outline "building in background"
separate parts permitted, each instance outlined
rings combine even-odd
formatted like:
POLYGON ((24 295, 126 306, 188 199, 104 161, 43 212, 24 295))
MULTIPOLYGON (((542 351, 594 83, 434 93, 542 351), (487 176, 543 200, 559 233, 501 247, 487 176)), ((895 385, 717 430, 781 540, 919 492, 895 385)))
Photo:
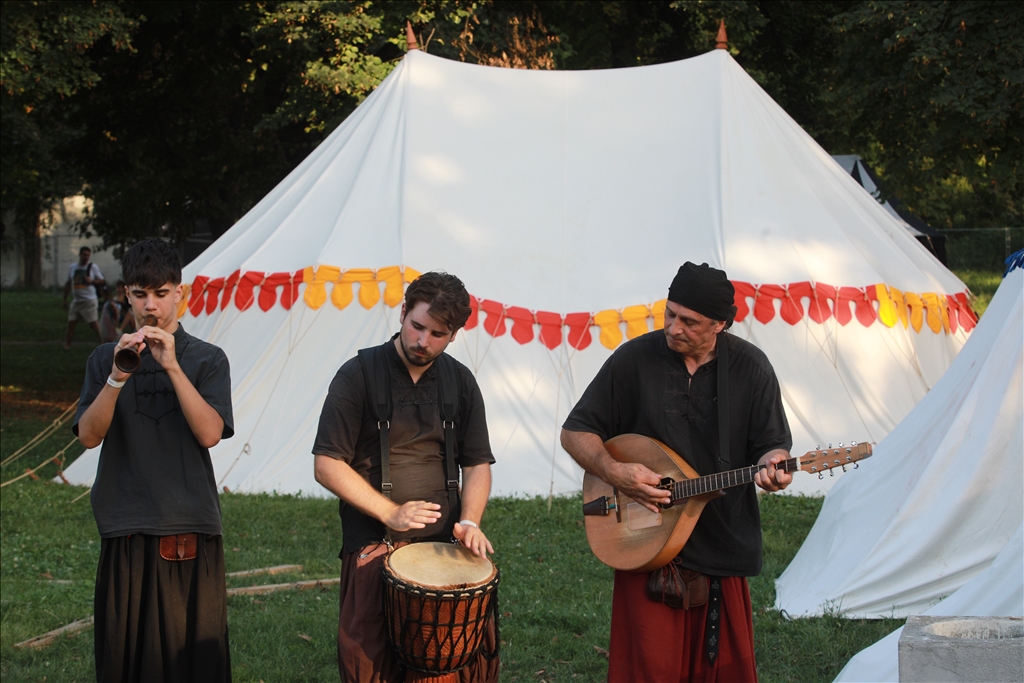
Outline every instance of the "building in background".
MULTIPOLYGON (((102 250, 102 239, 96 236, 83 237, 79 231, 79 225, 91 216, 91 201, 80 195, 66 198, 41 218, 42 229, 39 239, 40 276, 39 285, 48 288, 63 288, 70 264, 77 261, 80 248, 87 245, 92 251, 92 262, 96 264, 111 283, 120 278, 120 265, 111 250, 102 250)), ((19 239, 4 239, 0 251, 0 287, 24 286, 26 282, 23 254, 24 246, 19 239)))
MULTIPOLYGON (((45 288, 63 288, 70 264, 77 261, 80 248, 87 245, 93 252, 92 258, 111 284, 120 278, 120 263, 111 249, 103 249, 103 240, 96 235, 84 236, 80 234, 79 226, 93 215, 91 201, 80 195, 66 198, 48 213, 42 215, 40 222, 44 226, 38 239, 39 245, 39 285, 45 288)), ((26 286, 25 246, 20 239, 3 239, 0 251, 0 286, 5 288, 26 286)), ((187 265, 204 251, 214 240, 207 221, 199 218, 196 222, 193 235, 185 239, 179 246, 183 265, 187 265)))

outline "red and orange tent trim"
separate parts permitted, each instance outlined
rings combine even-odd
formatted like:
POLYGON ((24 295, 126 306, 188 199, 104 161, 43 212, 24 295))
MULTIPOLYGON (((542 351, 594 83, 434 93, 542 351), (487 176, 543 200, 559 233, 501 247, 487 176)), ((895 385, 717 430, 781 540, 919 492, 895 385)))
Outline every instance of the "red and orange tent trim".
MULTIPOLYGON (((936 333, 955 333, 960 327, 969 332, 978 322, 965 293, 949 294, 904 292, 881 283, 864 287, 838 287, 822 283, 800 282, 781 285, 734 281, 738 323, 750 316, 765 325, 779 315, 784 322, 794 326, 806 317, 820 325, 833 318, 844 327, 855 318, 865 328, 877 322, 892 328, 898 323, 919 333, 925 327, 936 333)), ((400 266, 348 269, 325 265, 289 272, 236 271, 227 277, 196 276, 178 310, 179 318, 187 311, 196 317, 232 306, 243 312, 256 304, 265 313, 278 303, 288 311, 299 299, 301 285, 305 285, 302 297, 305 304, 316 311, 329 300, 340 311, 357 298, 352 285, 359 283, 358 302, 368 310, 382 301, 389 307, 397 307, 404 299, 404 286, 421 274, 413 268, 400 266)), ((653 319, 653 329, 662 328, 665 300, 596 312, 559 313, 529 309, 471 296, 472 312, 465 329, 475 329, 484 313, 483 329, 494 338, 507 333, 522 345, 537 339, 551 350, 563 344, 563 334, 569 346, 582 351, 592 343, 591 327, 599 327, 599 342, 609 349, 649 331, 648 319, 653 319), (626 323, 625 336, 620 325, 626 323)))

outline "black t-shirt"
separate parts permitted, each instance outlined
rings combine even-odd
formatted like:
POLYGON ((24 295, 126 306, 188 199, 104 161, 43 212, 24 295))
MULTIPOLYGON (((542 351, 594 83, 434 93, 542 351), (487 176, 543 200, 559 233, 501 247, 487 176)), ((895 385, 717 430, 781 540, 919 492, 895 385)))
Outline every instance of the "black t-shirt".
MULTIPOLYGON (((443 428, 438 403, 438 363, 433 363, 414 384, 391 339, 383 345, 389 364, 393 408, 389 433, 391 478, 393 485, 391 498, 397 505, 413 500, 423 500, 441 505, 441 520, 422 529, 391 533, 392 540, 450 539, 454 525, 459 519, 460 510, 450 510, 444 470, 445 449, 443 428)), ((355 356, 341 367, 332 382, 322 410, 312 453, 342 460, 349 465, 377 491, 381 489, 380 439, 375 410, 370 403, 359 358, 355 356)), ((474 376, 463 364, 451 358, 459 387, 455 453, 457 466, 461 468, 494 462, 489 442, 482 396, 474 376)), ((386 530, 382 524, 342 501, 340 505, 345 553, 382 541, 386 530)))
MULTIPOLYGON (((168 375, 146 348, 142 353, 140 368, 128 378, 118 397, 110 426, 104 439, 90 499, 101 538, 111 538, 133 534, 164 535, 187 533, 222 534, 221 518, 215 478, 209 450, 199 444, 186 420, 168 375)), ((189 335, 180 324, 174 335, 177 360, 184 373, 206 402, 218 412, 224 422, 222 438, 233 436, 230 377, 228 359, 220 348, 189 335)), ((111 371, 115 343, 100 345, 90 356, 78 409, 72 429, 77 437, 79 420, 102 389, 111 371)))
MULTIPOLYGON (((605 440, 620 434, 637 433, 663 441, 702 475, 715 474, 718 455, 717 358, 700 367, 691 376, 681 355, 669 349, 663 330, 656 330, 622 345, 605 363, 563 425, 566 430, 593 433, 605 440)), ((780 387, 768 359, 756 346, 725 332, 720 339, 729 345, 730 470, 752 465, 767 452, 779 448, 789 450, 793 443, 781 399, 780 387)), ((761 540, 759 510, 754 483, 728 489, 725 496, 709 501, 680 555, 686 567, 707 574, 721 576, 755 576, 761 571, 761 540)))

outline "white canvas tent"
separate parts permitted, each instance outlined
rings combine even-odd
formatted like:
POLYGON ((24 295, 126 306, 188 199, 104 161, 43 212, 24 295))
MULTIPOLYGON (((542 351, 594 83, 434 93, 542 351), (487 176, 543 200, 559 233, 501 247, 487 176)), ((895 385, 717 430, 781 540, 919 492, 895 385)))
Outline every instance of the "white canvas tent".
MULTIPOLYGON (((856 477, 845 477, 829 492, 820 515, 796 557, 776 582, 776 606, 794 617, 818 615, 829 609, 860 618, 921 614, 982 572, 1014 537, 1020 535, 1024 509, 1024 271, 1018 268, 1007 275, 966 345, 939 383, 877 448, 873 457, 862 463, 856 477)), ((1019 595, 1024 575, 1019 571, 1006 579, 1019 595)), ((965 615, 986 615, 990 612, 969 611, 965 615)), ((980 603, 970 610, 987 608, 980 603)))
MULTIPOLYGON (((798 450, 841 440, 881 440, 927 392, 962 346, 971 325, 962 283, 929 254, 767 96, 724 50, 659 66, 588 72, 521 71, 468 65, 412 51, 358 109, 274 190, 185 270, 192 291, 184 327, 225 349, 232 365, 236 435, 212 451, 218 484, 237 491, 323 492, 313 479, 310 451, 323 398, 336 368, 360 348, 382 342, 397 329, 402 284, 418 271, 444 269, 463 278, 481 310, 449 350, 476 373, 485 399, 496 464, 495 494, 556 494, 580 489, 581 472, 557 444, 560 424, 604 360, 621 340, 659 325, 667 285, 686 259, 726 269, 739 288, 743 318, 733 330, 762 347, 776 364, 798 450)), ((68 472, 77 481, 91 481, 96 455, 90 452, 68 472)), ((833 480, 806 476, 793 489, 819 492, 833 480)))
MULTIPOLYGON (((1024 528, 1022 524, 1011 536, 1009 541, 987 569, 973 578, 968 583, 924 613, 930 616, 1024 617, 1024 528)), ((903 631, 902 627, 852 657, 834 681, 838 683, 895 683, 899 682, 898 645, 903 631)))

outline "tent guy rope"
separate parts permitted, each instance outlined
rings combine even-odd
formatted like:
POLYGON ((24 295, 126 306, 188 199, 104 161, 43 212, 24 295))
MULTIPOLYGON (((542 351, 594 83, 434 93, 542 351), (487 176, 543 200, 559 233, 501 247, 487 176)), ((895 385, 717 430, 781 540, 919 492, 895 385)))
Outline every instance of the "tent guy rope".
POLYGON ((52 423, 14 453, 3 460, 0 466, 5 466, 16 460, 44 441, 58 429, 66 423, 74 413, 78 406, 78 400, 71 405, 57 418, 52 423))

